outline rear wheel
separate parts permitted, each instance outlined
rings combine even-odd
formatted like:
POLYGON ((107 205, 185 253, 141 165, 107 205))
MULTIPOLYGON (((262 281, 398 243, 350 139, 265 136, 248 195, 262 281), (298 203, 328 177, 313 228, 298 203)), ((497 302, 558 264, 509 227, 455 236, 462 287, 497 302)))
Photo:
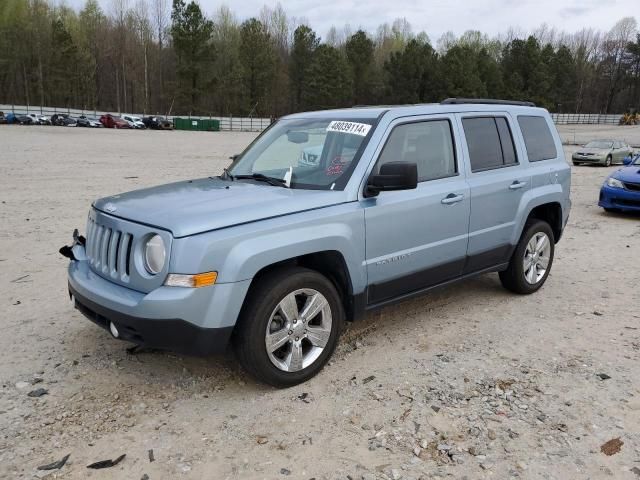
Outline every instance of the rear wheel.
POLYGON ((259 380, 277 387, 288 387, 304 382, 317 374, 330 358, 337 344, 344 320, 345 313, 340 296, 331 281, 317 272, 305 268, 293 267, 275 272, 259 280, 252 289, 243 308, 234 338, 234 346, 240 363, 248 372, 259 380))
POLYGON ((510 261, 508 268, 499 274, 502 285, 509 290, 521 294, 530 294, 538 290, 545 282, 549 274, 553 261, 555 244, 552 230, 548 223, 541 220, 534 219, 527 222, 523 233, 510 261))

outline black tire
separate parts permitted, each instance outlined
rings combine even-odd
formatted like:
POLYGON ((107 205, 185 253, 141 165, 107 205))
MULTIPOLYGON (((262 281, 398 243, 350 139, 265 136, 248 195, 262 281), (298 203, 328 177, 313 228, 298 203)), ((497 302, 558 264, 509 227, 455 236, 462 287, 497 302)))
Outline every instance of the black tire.
POLYGON ((605 167, 610 167, 612 164, 612 156, 610 155, 609 154, 606 158, 605 163, 605 167))
POLYGON ((605 212, 610 213, 617 213, 620 211, 617 209, 613 208, 603 207, 605 211, 605 212))
POLYGON ((289 387, 305 382, 317 374, 325 365, 335 350, 344 322, 345 314, 340 295, 331 281, 316 271, 298 267, 289 267, 274 272, 258 280, 257 284, 253 285, 247 297, 234 333, 233 342, 238 360, 246 371, 260 381, 279 388, 289 387), (270 359, 265 343, 265 336, 271 315, 281 301, 290 293, 301 288, 311 288, 321 293, 327 300, 331 309, 332 324, 329 339, 320 356, 310 366, 295 372, 286 372, 275 366, 270 359))
POLYGON ((525 225, 524 230, 511 258, 507 269, 499 273, 499 275, 502 285, 507 289, 515 293, 522 294, 531 294, 538 290, 545 282, 551 269, 553 262, 555 246, 554 235, 550 226, 547 222, 535 219, 530 219, 525 225), (545 233, 549 239, 550 249, 549 259, 546 271, 541 279, 535 284, 528 283, 525 277, 523 261, 528 243, 534 235, 540 232, 545 233))
POLYGON ((573 165, 575 166, 579 166, 582 164, 579 162, 573 161, 573 165))

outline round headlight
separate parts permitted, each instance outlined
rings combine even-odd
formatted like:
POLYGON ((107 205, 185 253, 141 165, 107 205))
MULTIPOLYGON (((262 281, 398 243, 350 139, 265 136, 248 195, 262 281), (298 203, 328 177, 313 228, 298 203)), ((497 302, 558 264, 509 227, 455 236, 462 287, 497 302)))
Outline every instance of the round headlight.
POLYGON ((151 237, 147 242, 144 249, 145 267, 149 273, 154 275, 162 271, 165 263, 166 256, 166 252, 163 240, 160 236, 156 234, 151 237))

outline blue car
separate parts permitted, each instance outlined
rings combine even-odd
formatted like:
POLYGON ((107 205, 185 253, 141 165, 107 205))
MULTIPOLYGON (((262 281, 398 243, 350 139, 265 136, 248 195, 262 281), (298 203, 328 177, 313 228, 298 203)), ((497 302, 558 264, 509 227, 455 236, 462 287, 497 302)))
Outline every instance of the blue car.
POLYGON ((598 205, 602 207, 607 211, 633 211, 640 212, 640 153, 630 157, 626 157, 623 162, 624 167, 616 171, 609 176, 604 183, 601 189, 598 205))

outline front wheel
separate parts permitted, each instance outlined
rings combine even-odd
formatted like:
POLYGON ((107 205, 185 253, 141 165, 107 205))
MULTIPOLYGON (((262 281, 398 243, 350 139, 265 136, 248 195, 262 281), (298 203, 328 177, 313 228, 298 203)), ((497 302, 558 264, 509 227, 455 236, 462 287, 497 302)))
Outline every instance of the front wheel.
POLYGON ((610 167, 612 164, 612 156, 610 155, 609 154, 606 158, 605 162, 605 166, 608 167, 610 167))
POLYGON ((545 282, 548 276, 553 262, 555 245, 553 232, 547 222, 533 219, 527 222, 523 233, 510 261, 508 268, 499 274, 502 285, 509 290, 521 294, 530 294, 538 290, 545 282))
POLYGON ((234 345, 239 362, 248 372, 259 380, 279 388, 294 386, 311 378, 319 372, 330 358, 337 344, 345 316, 341 298, 332 282, 316 271, 298 267, 282 269, 262 278, 251 290, 241 313, 234 337, 234 345))

